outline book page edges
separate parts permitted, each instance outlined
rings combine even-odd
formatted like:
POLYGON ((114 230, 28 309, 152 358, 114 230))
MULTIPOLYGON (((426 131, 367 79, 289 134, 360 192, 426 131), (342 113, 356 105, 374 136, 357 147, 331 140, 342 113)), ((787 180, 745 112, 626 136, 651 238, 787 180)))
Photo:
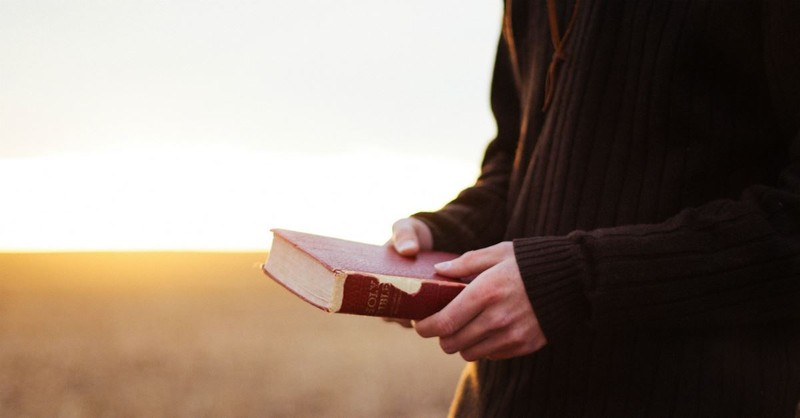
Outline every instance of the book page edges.
POLYGON ((279 236, 274 239, 270 254, 262 270, 277 283, 307 302, 327 312, 336 312, 341 309, 344 284, 346 276, 321 264, 318 260, 289 241, 279 236))
POLYGON ((339 312, 342 306, 344 294, 344 284, 348 275, 345 272, 334 270, 334 276, 333 291, 331 301, 330 312, 339 312))
POLYGON ((262 265, 262 272, 281 286, 307 303, 323 311, 331 313, 335 313, 341 310, 342 303, 343 299, 344 277, 334 277, 332 297, 329 302, 323 302, 317 299, 309 297, 305 294, 297 289, 290 286, 270 272, 266 267, 266 263, 262 265))

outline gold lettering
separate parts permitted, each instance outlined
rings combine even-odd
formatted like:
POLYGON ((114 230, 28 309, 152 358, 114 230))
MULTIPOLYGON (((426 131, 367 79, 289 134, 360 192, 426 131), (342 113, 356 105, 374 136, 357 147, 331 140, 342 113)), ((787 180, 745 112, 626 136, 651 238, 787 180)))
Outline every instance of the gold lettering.
POLYGON ((385 283, 381 285, 380 292, 380 298, 378 304, 377 310, 380 314, 380 312, 386 312, 388 308, 389 300, 390 293, 393 286, 389 283, 385 283))
POLYGON ((380 312, 379 303, 379 289, 380 283, 376 280, 372 280, 370 283, 368 296, 366 314, 375 314, 377 307, 380 312))

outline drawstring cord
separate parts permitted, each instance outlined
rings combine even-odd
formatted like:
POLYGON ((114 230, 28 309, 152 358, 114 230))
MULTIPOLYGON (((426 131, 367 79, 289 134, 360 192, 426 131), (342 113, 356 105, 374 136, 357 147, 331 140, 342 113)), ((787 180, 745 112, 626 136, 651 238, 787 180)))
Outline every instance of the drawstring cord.
POLYGON ((519 65, 516 48, 512 25, 512 0, 506 0, 504 13, 503 24, 502 28, 508 51, 515 84, 518 89, 521 88, 521 77, 519 69, 519 65))
MULTIPOLYGON (((564 53, 564 46, 574 26, 578 11, 580 0, 576 0, 567 27, 563 36, 559 36, 558 20, 556 4, 556 0, 547 0, 547 8, 550 34, 552 43, 554 50, 547 72, 545 83, 545 95, 543 105, 541 111, 545 112, 548 108, 553 98, 557 75, 558 66, 561 61, 566 61, 566 56, 564 53)), ((505 10, 503 22, 503 35, 507 43, 515 83, 518 89, 521 87, 521 76, 519 72, 519 65, 513 31, 512 24, 512 0, 505 0, 505 10)))
POLYGON ((574 6, 572 13, 563 36, 560 36, 558 25, 558 18, 555 0, 547 0, 547 7, 551 40, 554 50, 547 72, 545 84, 545 95, 542 110, 543 112, 547 110, 552 100, 555 88, 558 68, 559 63, 566 60, 566 56, 564 53, 564 46, 574 26, 579 6, 580 0, 576 0, 574 6))

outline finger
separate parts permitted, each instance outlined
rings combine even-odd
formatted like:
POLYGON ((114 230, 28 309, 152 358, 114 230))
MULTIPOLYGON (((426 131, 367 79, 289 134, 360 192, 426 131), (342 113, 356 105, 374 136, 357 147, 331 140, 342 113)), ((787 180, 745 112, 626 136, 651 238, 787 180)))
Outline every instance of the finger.
MULTIPOLYGON (((472 361, 482 358, 486 358, 495 360, 509 358, 529 354, 542 348, 547 342, 546 338, 542 332, 536 320, 531 317, 527 321, 523 318, 514 318, 510 320, 503 320, 507 325, 501 328, 491 329, 488 333, 479 334, 479 338, 475 339, 473 343, 463 347, 458 350, 463 358, 468 361, 472 361)), ((443 339, 439 344, 447 344, 443 339)))
POLYGON ((465 350, 478 344, 489 336, 502 331, 508 328, 512 325, 516 318, 506 314, 496 309, 487 309, 482 312, 471 321, 454 334, 440 337, 440 346, 445 353, 451 354, 465 350))
POLYGON ((419 239, 416 231, 410 218, 406 218, 395 222, 392 227, 392 243, 396 251, 401 255, 410 256, 416 255, 420 251, 419 239))
POLYGON ((431 230, 425 223, 418 219, 414 218, 407 218, 396 221, 392 228, 393 232, 391 241, 396 251, 402 255, 409 256, 414 256, 420 251, 427 251, 433 249, 433 238, 431 230))
POLYGON ((510 350, 506 345, 507 343, 501 339, 489 337, 459 351, 459 355, 466 361, 476 361, 482 359, 496 359, 490 356, 492 353, 505 352, 509 352, 510 350))
MULTIPOLYGON (((543 336, 535 341, 534 342, 530 349, 521 347, 515 347, 508 349, 498 349, 492 350, 487 354, 477 358, 485 358, 491 360, 501 360, 530 354, 539 351, 547 345, 547 339, 543 336)), ((476 353, 467 353, 467 356, 473 357, 476 353)))
POLYGON ((503 262, 490 268, 481 274, 468 288, 480 296, 483 309, 476 317, 457 332, 441 338, 440 345, 444 351, 451 354, 471 346, 486 338, 487 335, 509 327, 521 319, 520 311, 516 309, 505 309, 503 304, 511 297, 512 290, 506 286, 497 285, 497 279, 507 274, 507 266, 503 262))
POLYGON ((513 345, 503 337, 502 333, 498 333, 477 343, 472 346, 458 352, 465 361, 475 361, 481 359, 487 359, 496 360, 505 359, 521 355, 525 351, 521 348, 513 345))
POLYGON ((529 339, 515 338, 513 328, 497 333, 479 342, 472 346, 460 351, 460 355, 467 361, 474 361, 480 359, 501 360, 526 355, 538 351, 546 345, 547 341, 543 334, 539 335, 533 339, 529 339))
POLYGON ((469 286, 484 299, 483 303, 485 307, 481 313, 456 333, 439 338, 442 350, 448 353, 461 352, 465 359, 471 360, 488 356, 504 358, 526 354, 541 347, 534 345, 544 337, 535 315, 527 301, 524 290, 516 287, 517 283, 514 277, 517 272, 516 265, 513 261, 506 260, 485 271, 469 286))
POLYGON ((412 328, 412 324, 411 320, 405 319, 392 318, 386 317, 382 317, 381 319, 386 322, 392 323, 396 323, 400 325, 405 328, 412 328))
POLYGON ((462 292, 440 311, 422 320, 415 322, 414 327, 419 335, 426 338, 447 336, 455 334, 460 330, 474 318, 483 310, 482 299, 470 286, 466 286, 462 292))
POLYGON ((511 242, 504 242, 485 248, 467 252, 455 259, 447 262, 440 263, 435 266, 437 273, 450 277, 467 277, 477 275, 499 263, 510 250, 513 255, 513 248, 511 242))

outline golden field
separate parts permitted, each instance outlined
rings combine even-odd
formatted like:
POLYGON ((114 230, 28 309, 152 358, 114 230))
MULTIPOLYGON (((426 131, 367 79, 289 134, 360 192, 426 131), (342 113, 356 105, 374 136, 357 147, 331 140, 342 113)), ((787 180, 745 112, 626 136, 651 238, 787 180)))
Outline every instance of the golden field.
POLYGON ((106 253, 0 254, 0 416, 5 417, 367 417, 436 417, 445 415, 463 363, 459 357, 442 354, 435 340, 422 340, 412 331, 372 318, 327 314, 307 305, 262 275, 259 266, 265 255, 257 253, 106 253))

